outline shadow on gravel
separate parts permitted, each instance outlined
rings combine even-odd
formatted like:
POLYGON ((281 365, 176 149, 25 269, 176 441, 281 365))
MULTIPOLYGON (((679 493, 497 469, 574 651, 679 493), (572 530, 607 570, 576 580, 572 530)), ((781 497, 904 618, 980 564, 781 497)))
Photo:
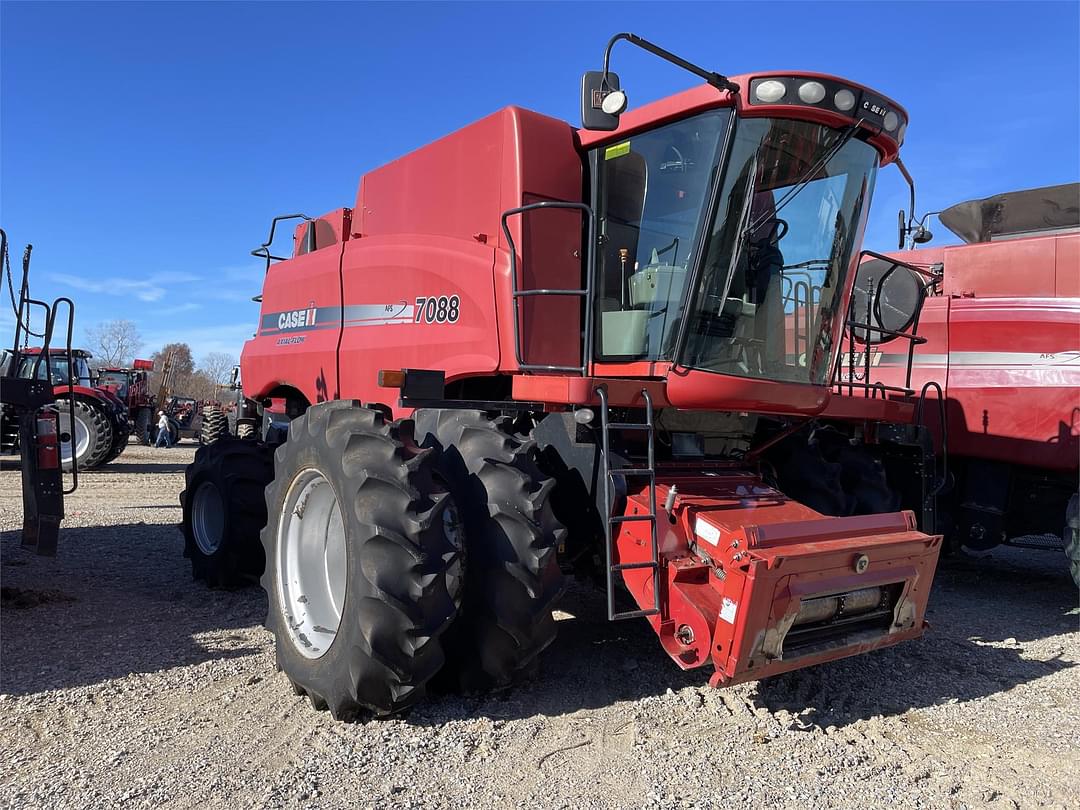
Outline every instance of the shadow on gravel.
POLYGON ((55 558, 39 557, 19 546, 19 532, 0 532, 0 572, 5 590, 0 605, 0 692, 17 695, 95 684, 111 678, 216 660, 250 655, 262 649, 251 645, 251 637, 229 631, 260 625, 265 617, 265 598, 261 588, 215 592, 192 580, 189 562, 182 557, 182 540, 175 525, 138 523, 103 527, 66 527, 61 530, 59 555, 55 558))
MULTIPOLYGON (((1076 591, 1064 565, 1054 568, 1055 561, 1022 569, 980 564, 977 569, 946 562, 938 573, 930 603, 931 628, 922 639, 864 655, 801 670, 756 683, 749 696, 751 707, 796 714, 801 728, 839 726, 878 715, 898 715, 912 708, 985 697, 1076 665, 1068 660, 1027 660, 1019 643, 1077 631, 1076 591)), ((687 687, 708 688, 709 667, 684 673, 666 657, 645 621, 606 623, 603 593, 575 583, 558 606, 576 617, 559 621, 559 637, 544 657, 541 678, 495 695, 432 698, 412 711, 409 722, 426 725, 480 716, 509 720, 538 715, 557 716, 662 694, 687 687)))
POLYGON ((1020 645, 1078 631, 1078 594, 1061 556, 1028 551, 979 561, 950 558, 939 564, 927 616, 932 626, 921 640, 880 652, 795 672, 758 683, 755 703, 772 711, 782 709, 801 714, 801 721, 822 726, 839 726, 878 715, 897 715, 913 708, 983 698, 1077 665, 1055 656, 1043 661, 1028 657, 1020 645))
POLYGON ((106 465, 87 472, 112 473, 143 473, 168 474, 183 473, 187 466, 188 462, 162 463, 148 463, 113 461, 106 465))

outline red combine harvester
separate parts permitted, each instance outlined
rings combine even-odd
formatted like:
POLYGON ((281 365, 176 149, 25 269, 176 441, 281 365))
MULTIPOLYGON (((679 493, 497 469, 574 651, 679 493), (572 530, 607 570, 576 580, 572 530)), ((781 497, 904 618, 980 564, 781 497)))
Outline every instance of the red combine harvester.
MULTIPOLYGON (((907 116, 894 101, 850 81, 818 74, 769 72, 726 79, 630 34, 611 39, 602 71, 584 75, 581 129, 521 108, 506 108, 362 177, 355 206, 318 216, 277 217, 257 255, 267 260, 257 334, 242 352, 243 399, 237 421, 264 425, 261 440, 222 439, 196 453, 182 498, 186 547, 196 577, 220 585, 262 575, 279 664, 298 691, 338 717, 399 712, 418 701, 433 676, 467 690, 502 686, 529 671, 555 636, 552 608, 566 574, 594 575, 606 590, 608 619, 646 618, 678 667, 714 666, 713 684, 734 684, 888 646, 920 635, 941 539, 919 532, 912 512, 829 518, 778 490, 764 455, 826 408, 844 334, 849 303, 877 168, 897 160, 907 116), (627 99, 607 65, 612 45, 624 39, 701 77, 705 84, 622 115, 627 99), (270 253, 279 221, 300 218, 290 257, 270 253), (793 280, 808 278, 820 292, 815 299, 793 292, 793 280)), ((858 426, 911 422, 915 406, 867 398, 848 409, 858 426)))
MULTIPOLYGON (((943 532, 948 546, 983 551, 1002 544, 1057 550, 1064 546, 1074 579, 1080 586, 1080 540, 1078 536, 1078 466, 1080 462, 1080 183, 1006 193, 959 204, 939 213, 939 220, 967 244, 897 252, 895 258, 917 266, 936 280, 921 290, 910 283, 899 298, 925 295, 918 328, 925 341, 915 347, 910 383, 915 390, 937 383, 944 398, 944 419, 929 419, 940 455, 947 455, 947 480, 938 499, 937 526, 923 529, 943 532)), ((880 379, 895 384, 906 372, 907 346, 875 339, 869 353, 862 355, 880 379)), ((880 308, 885 320, 897 320, 898 311, 885 299, 880 308)), ((894 469, 896 481, 910 473, 901 466, 894 469)), ((916 241, 928 241, 925 229, 919 230, 916 241)))

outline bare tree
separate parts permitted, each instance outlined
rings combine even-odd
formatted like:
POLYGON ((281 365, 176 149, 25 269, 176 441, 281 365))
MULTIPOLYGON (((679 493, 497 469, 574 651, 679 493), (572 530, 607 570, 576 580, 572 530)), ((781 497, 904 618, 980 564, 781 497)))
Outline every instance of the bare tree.
POLYGON ((164 362, 167 357, 171 359, 170 389, 172 394, 183 395, 187 388, 189 379, 194 372, 194 364, 190 347, 185 343, 175 342, 167 344, 152 355, 155 366, 151 381, 151 390, 156 393, 161 384, 161 373, 164 368, 164 362))
POLYGON ((94 357, 94 365, 98 367, 109 366, 130 366, 136 354, 142 345, 142 339, 135 324, 131 320, 121 319, 110 320, 86 329, 85 333, 88 347, 94 357))
POLYGON ((223 352, 211 352, 202 358, 198 366, 198 371, 204 374, 216 384, 224 384, 229 381, 232 369, 237 363, 233 356, 223 352))

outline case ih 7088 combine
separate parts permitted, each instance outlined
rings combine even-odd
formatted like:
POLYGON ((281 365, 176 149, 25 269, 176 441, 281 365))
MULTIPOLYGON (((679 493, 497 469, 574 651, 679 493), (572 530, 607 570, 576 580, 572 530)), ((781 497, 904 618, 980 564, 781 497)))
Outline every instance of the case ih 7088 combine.
MULTIPOLYGON (((765 458, 767 450, 824 409, 829 401, 876 171, 897 158, 907 117, 894 101, 849 81, 816 74, 774 73, 727 78, 692 65, 632 35, 617 36, 704 77, 706 84, 628 113, 615 73, 585 74, 582 128, 510 107, 363 176, 355 206, 301 220, 291 257, 271 264, 270 239, 258 253, 268 259, 257 335, 244 347, 241 424, 264 424, 262 441, 223 440, 199 450, 182 497, 186 545, 196 576, 219 584, 262 575, 280 665, 298 690, 338 717, 396 712, 414 704, 434 676, 466 689, 498 687, 529 671, 556 634, 551 610, 565 574, 593 575, 607 591, 608 619, 644 617, 678 667, 714 666, 714 685, 750 680, 894 644, 920 635, 941 538, 920 533, 910 511, 828 518, 779 491, 765 458)), ((912 407, 867 397, 848 410, 867 437, 884 418, 910 422, 912 407)))

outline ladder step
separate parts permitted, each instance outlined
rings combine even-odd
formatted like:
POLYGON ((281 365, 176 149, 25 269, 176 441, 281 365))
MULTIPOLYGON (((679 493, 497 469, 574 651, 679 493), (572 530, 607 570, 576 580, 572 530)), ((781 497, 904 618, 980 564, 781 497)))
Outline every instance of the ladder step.
POLYGON ((620 430, 651 430, 652 426, 647 424, 635 423, 610 423, 608 426, 609 429, 620 430))
POLYGON ((658 563, 653 561, 646 561, 642 562, 620 563, 612 565, 611 570, 614 571, 620 571, 644 569, 648 568, 653 569, 658 568, 658 563))
POLYGON ((652 514, 643 514, 637 515, 618 516, 609 518, 609 522, 612 524, 618 524, 630 522, 651 521, 655 521, 656 516, 652 514))
POLYGON ((659 609, 653 608, 654 609, 626 611, 619 613, 614 613, 609 619, 613 621, 643 617, 655 615, 660 613, 659 609))
POLYGON ((648 468, 616 468, 608 470, 608 475, 632 475, 655 476, 655 469, 646 467, 648 468))

